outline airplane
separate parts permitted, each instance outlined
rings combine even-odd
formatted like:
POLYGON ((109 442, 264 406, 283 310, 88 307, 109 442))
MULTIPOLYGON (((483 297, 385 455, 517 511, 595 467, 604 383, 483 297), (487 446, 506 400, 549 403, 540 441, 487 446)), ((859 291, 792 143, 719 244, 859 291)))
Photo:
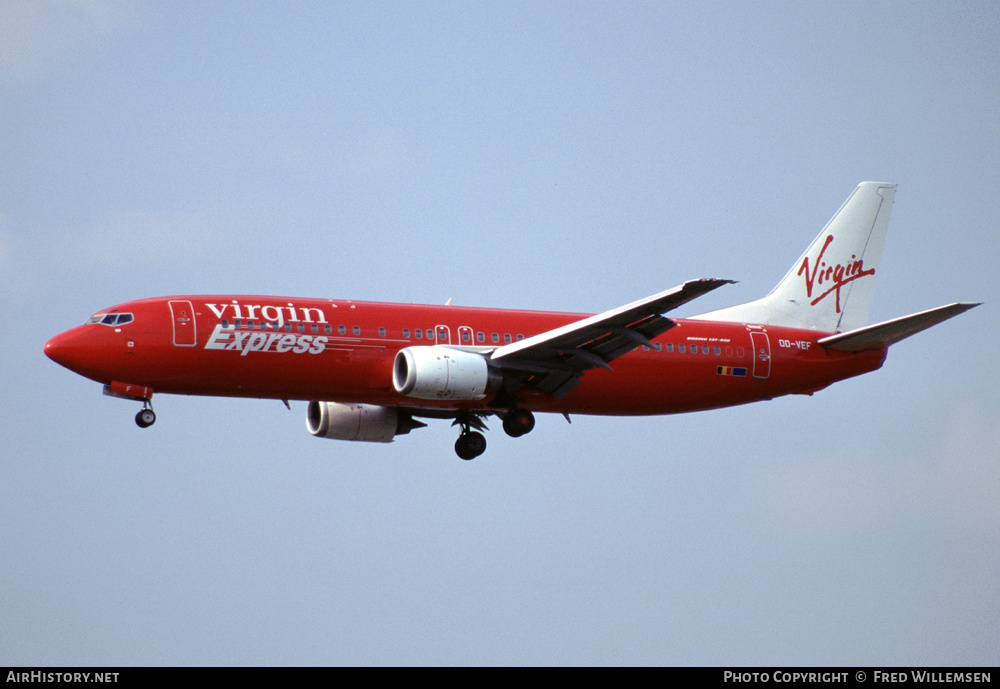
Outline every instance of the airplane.
POLYGON ((154 393, 277 399, 307 401, 306 429, 320 438, 385 443, 428 424, 421 420, 449 419, 461 429, 454 451, 465 461, 482 455, 486 448, 486 419, 497 415, 506 434, 518 438, 534 429, 536 413, 607 415, 659 415, 708 410, 795 394, 811 395, 837 381, 880 369, 891 345, 980 304, 954 303, 872 325, 867 324, 896 185, 868 182, 859 185, 775 288, 761 299, 683 319, 665 315, 733 280, 699 279, 596 315, 429 305, 257 296, 174 296, 133 301, 96 312, 86 323, 48 340, 43 351, 58 364, 104 385, 104 394, 142 403, 135 422, 144 429, 156 421, 151 401, 154 393))

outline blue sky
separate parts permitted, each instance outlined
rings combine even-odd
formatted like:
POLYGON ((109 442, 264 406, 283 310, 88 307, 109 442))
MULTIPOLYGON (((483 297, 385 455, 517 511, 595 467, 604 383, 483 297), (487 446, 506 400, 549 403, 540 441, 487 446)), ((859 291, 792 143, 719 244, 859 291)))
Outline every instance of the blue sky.
POLYGON ((7 345, 0 375, 6 402, 0 425, 6 479, 0 487, 0 664, 225 664, 997 664, 1000 644, 1000 408, 996 365, 1000 126, 1000 10, 995 3, 175 3, 10 1, 0 8, 0 303, 7 345), (687 307, 690 314, 753 299, 774 286, 859 181, 899 183, 871 318, 883 320, 955 301, 984 301, 983 306, 894 347, 882 370, 807 396, 694 415, 630 419, 540 417, 534 433, 514 441, 494 428, 486 456, 466 464, 453 456, 454 430, 440 422, 383 446, 318 440, 305 432, 305 404, 159 396, 157 425, 141 432, 131 420, 137 409, 44 358, 43 342, 107 305, 147 296, 199 293, 249 293, 597 312, 702 276, 739 280, 687 307))

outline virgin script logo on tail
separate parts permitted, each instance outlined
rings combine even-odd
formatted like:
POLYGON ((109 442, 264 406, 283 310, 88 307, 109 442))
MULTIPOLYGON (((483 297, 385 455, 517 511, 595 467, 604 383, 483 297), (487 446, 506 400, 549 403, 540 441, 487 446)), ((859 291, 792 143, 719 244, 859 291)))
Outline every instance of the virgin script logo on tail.
POLYGON ((809 256, 804 258, 797 275, 804 276, 807 297, 812 298, 810 305, 814 306, 831 294, 835 294, 837 314, 841 312, 840 295, 841 288, 848 283, 859 278, 875 274, 875 268, 865 270, 862 259, 858 259, 852 254, 851 261, 846 264, 827 264, 822 258, 835 237, 829 235, 825 240, 822 248, 811 267, 809 256), (813 299, 814 287, 824 291, 813 299))

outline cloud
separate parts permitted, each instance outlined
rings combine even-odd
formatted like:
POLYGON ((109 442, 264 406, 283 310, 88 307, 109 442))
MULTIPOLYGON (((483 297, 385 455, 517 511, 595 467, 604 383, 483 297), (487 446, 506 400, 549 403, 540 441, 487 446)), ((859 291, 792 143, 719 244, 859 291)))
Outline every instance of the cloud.
POLYGON ((0 4, 0 77, 21 80, 35 80, 43 78, 50 69, 75 55, 89 44, 130 27, 136 22, 137 13, 132 0, 7 0, 0 4))

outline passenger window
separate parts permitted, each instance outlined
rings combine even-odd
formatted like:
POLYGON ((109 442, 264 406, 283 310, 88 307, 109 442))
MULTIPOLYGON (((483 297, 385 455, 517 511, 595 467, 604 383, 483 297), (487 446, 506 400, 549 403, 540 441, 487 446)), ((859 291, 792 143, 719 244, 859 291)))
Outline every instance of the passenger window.
POLYGON ((505 333, 504 338, 505 343, 511 343, 512 341, 511 335, 510 334, 506 334, 505 333))
POLYGON ((517 336, 517 340, 520 341, 521 341, 525 338, 524 337, 522 334, 518 334, 517 336))
POLYGON ((708 355, 709 353, 709 346, 707 345, 702 345, 702 354, 708 355))
POLYGON ((470 333, 467 331, 462 330, 464 331, 461 331, 461 338, 463 343, 467 343, 470 342, 470 333))
POLYGON ((721 347, 719 346, 714 346, 714 354, 717 356, 721 355, 721 347))
POLYGON ((422 335, 423 333, 422 329, 417 329, 413 332, 415 332, 415 338, 418 339, 422 339, 422 335))
POLYGON ((431 329, 427 329, 427 339, 430 340, 434 340, 434 331, 431 329))
POLYGON ((338 333, 341 335, 346 335, 346 326, 344 325, 339 325, 338 328, 338 333))
POLYGON ((385 337, 386 335, 386 329, 383 327, 379 327, 378 332, 380 337, 385 337))
POLYGON ((324 327, 324 332, 328 335, 332 334, 332 326, 328 324, 327 323, 324 327))
POLYGON ((410 337, 410 331, 408 328, 404 328, 403 331, 403 337, 407 339, 411 338, 410 337))
POLYGON ((499 335, 498 333, 492 333, 491 337, 493 343, 498 344, 500 340, 499 335))
POLYGON ((477 342, 482 343, 486 342, 485 341, 485 334, 482 332, 478 332, 477 335, 477 342))
POLYGON ((284 331, 287 332, 292 332, 292 324, 287 322, 284 326, 284 331))
POLYGON ((685 344, 679 344, 678 347, 678 352, 682 354, 686 352, 686 348, 685 344))
POLYGON ((297 324, 297 329, 299 333, 304 333, 305 331, 305 326, 302 322, 297 324))
POLYGON ((669 354, 674 352, 674 347, 673 343, 667 343, 666 346, 666 350, 669 354))
POLYGON ((311 328, 311 332, 314 334, 318 334, 319 332, 319 328, 318 324, 312 324, 311 328))
POLYGON ((360 326, 353 326, 353 333, 356 337, 357 336, 361 334, 361 331, 360 326))

